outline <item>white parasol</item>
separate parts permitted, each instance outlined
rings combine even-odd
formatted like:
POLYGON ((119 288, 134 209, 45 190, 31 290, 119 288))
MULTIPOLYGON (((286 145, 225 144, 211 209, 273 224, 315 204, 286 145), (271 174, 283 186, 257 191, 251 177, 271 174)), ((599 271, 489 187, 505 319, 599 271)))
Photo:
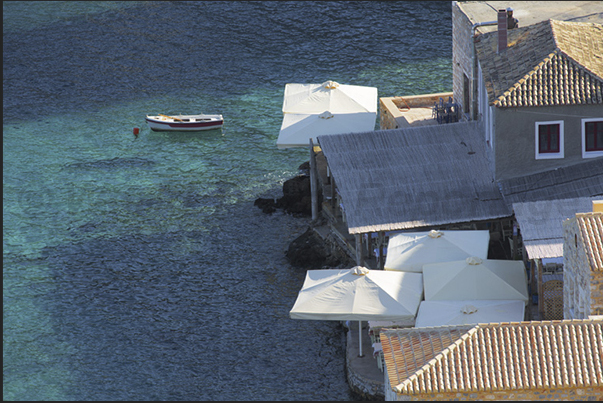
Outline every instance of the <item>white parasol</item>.
POLYGON ((286 84, 283 105, 283 120, 277 141, 277 148, 301 147, 309 145, 310 138, 315 144, 317 136, 371 131, 375 129, 377 113, 377 88, 349 85, 343 85, 333 81, 327 81, 321 84, 286 84))
POLYGON ((418 310, 415 327, 429 327, 449 325, 459 325, 485 323, 519 322, 524 320, 525 312, 525 304, 523 300, 430 300, 421 302, 418 310))
POLYGON ((471 257, 464 260, 442 263, 427 264, 423 266, 423 273, 425 300, 522 300, 526 305, 528 301, 527 276, 523 261, 482 259, 477 257, 471 257))
MULTIPOLYGON (((343 270, 330 269, 326 270, 308 270, 301 290, 290 313, 291 319, 324 320, 358 320, 360 325, 362 321, 375 320, 388 320, 392 321, 414 319, 422 298, 423 288, 422 274, 418 273, 390 272, 379 270, 369 270, 364 267, 356 266, 351 269, 343 270)), ((361 327, 359 325, 360 355, 362 356, 361 327)))
POLYGON ((476 256, 483 259, 487 258, 490 236, 488 230, 448 230, 442 231, 433 230, 418 232, 406 232, 397 234, 389 238, 386 259, 384 265, 384 270, 396 270, 416 272, 421 272, 424 264, 461 260, 471 256, 476 256))

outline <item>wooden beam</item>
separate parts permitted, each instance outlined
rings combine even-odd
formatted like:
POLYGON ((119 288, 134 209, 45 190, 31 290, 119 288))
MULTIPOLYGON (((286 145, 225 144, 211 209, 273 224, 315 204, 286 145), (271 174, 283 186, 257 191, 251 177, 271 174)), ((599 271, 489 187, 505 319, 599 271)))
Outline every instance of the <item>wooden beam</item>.
POLYGON ((384 270, 384 262, 385 260, 383 255, 384 245, 384 231, 379 231, 378 234, 378 242, 379 254, 378 265, 379 269, 384 270))
POLYGON ((535 265, 538 272, 538 282, 537 286, 538 294, 538 308, 542 319, 543 316, 544 318, 544 304, 542 292, 543 288, 542 287, 542 270, 543 268, 541 259, 536 259, 534 260, 536 264, 537 265, 535 265))
POLYGON ((355 243, 356 259, 356 265, 361 266, 363 265, 362 240, 362 234, 356 234, 354 235, 355 239, 355 243))
POLYGON ((310 173, 311 195, 311 202, 312 220, 316 220, 318 217, 318 206, 317 183, 317 170, 316 157, 314 151, 314 147, 313 142, 311 137, 309 141, 310 145, 309 147, 310 151, 310 173))

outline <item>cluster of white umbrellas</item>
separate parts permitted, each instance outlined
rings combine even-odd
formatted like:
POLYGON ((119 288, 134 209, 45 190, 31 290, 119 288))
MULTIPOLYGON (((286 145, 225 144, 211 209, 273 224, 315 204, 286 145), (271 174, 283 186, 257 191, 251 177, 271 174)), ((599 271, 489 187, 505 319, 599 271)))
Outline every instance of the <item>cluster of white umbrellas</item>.
MULTIPOLYGON (((512 261, 487 259, 489 235, 487 231, 440 231, 401 233, 390 238, 385 265, 386 270, 371 270, 358 266, 345 270, 308 270, 304 283, 290 314, 290 318, 316 320, 403 321, 415 319, 415 327, 478 323, 522 321, 528 299, 526 271, 522 261, 512 261)), ((360 351, 362 357, 362 336, 359 330, 360 351)))
POLYGON ((415 323, 416 327, 519 321, 524 319, 525 306, 528 302, 527 277, 523 261, 487 259, 489 240, 489 230, 463 230, 437 231, 433 230, 428 232, 401 233, 390 238, 384 269, 388 270, 418 272, 423 274, 424 299, 420 304, 415 323))

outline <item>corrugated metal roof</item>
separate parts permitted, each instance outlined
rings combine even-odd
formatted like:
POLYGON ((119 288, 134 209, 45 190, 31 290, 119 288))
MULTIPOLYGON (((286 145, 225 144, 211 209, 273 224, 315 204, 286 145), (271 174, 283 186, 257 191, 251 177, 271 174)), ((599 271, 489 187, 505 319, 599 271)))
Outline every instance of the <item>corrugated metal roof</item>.
POLYGON ((592 197, 561 199, 530 202, 513 203, 513 208, 527 254, 530 259, 563 257, 563 245, 564 241, 563 230, 563 221, 573 218, 579 213, 592 211, 592 197))
POLYGON ((504 202, 489 165, 482 133, 478 122, 459 123, 339 135, 319 136, 318 140, 342 198, 350 234, 407 229, 508 217, 512 215, 510 207, 504 202))
POLYGON ((512 178, 499 181, 502 194, 505 200, 510 204, 522 202, 596 196, 603 195, 603 157, 589 159, 580 163, 539 173, 512 178))
POLYGON ((576 214, 576 219, 578 227, 585 249, 586 255, 591 271, 603 271, 603 213, 599 212, 588 212, 590 213, 576 214))
POLYGON ((603 320, 576 320, 490 324, 480 324, 472 326, 395 329, 382 330, 380 336, 390 384, 396 392, 407 395, 486 391, 499 391, 599 387, 603 386, 603 320))
POLYGON ((481 67, 490 105, 506 107, 587 104, 603 104, 603 25, 595 23, 587 23, 547 20, 529 26, 508 30, 508 46, 506 50, 497 53, 497 31, 480 35, 475 48, 481 67))

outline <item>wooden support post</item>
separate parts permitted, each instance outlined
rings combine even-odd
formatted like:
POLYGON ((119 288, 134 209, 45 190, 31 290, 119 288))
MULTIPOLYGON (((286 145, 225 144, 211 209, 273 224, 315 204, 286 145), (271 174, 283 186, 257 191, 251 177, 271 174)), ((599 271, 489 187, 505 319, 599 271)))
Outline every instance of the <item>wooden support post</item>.
MULTIPOLYGON (((531 294, 535 294, 534 286, 536 278, 535 267, 535 262, 531 260, 530 267, 530 286, 531 294)), ((525 244, 524 247, 524 259, 526 259, 527 255, 527 253, 525 249, 525 244)))
POLYGON ((356 265, 361 266, 363 265, 362 242, 362 234, 355 234, 355 240, 356 260, 356 265))
POLYGON ((512 259, 516 261, 518 254, 518 227, 516 222, 512 222, 512 259))
POLYGON ((317 183, 317 167, 314 150, 314 146, 311 137, 309 141, 310 147, 310 173, 311 195, 311 200, 312 220, 316 220, 318 217, 318 206, 317 183))
MULTIPOLYGON (((331 205, 333 212, 337 211, 336 210, 337 206, 337 199, 335 182, 333 178, 332 177, 330 181, 331 191, 331 205)), ((334 217, 337 217, 338 216, 334 213, 334 217)))
POLYGON ((537 272, 538 270, 538 278, 537 282, 538 282, 537 286, 538 294, 538 309, 540 313, 542 319, 543 316, 544 318, 544 303, 543 299, 542 276, 542 272, 543 268, 541 259, 535 259, 536 267, 537 272))
POLYGON ((378 238, 379 256, 379 266, 378 264, 379 269, 383 270, 384 268, 384 263, 385 259, 383 255, 384 247, 384 232, 379 230, 378 234, 378 238))

